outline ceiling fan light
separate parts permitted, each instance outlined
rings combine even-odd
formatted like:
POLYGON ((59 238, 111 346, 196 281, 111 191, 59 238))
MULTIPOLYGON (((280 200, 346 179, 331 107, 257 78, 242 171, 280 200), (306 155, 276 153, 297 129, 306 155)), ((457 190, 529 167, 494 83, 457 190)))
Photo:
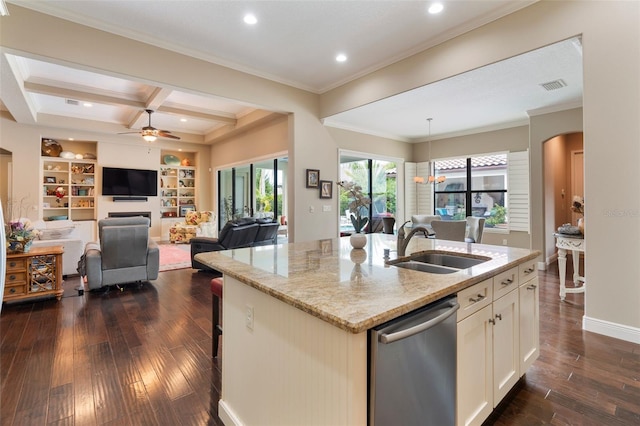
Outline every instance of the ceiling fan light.
POLYGON ((150 142, 154 142, 157 138, 157 137, 151 134, 146 134, 142 136, 145 141, 150 142))

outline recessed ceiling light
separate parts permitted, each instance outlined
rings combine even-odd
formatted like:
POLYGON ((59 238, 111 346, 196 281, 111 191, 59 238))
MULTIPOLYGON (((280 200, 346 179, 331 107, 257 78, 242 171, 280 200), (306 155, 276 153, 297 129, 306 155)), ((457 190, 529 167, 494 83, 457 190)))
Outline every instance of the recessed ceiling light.
POLYGON ((337 62, 345 62, 347 60, 347 56, 344 54, 341 53, 337 55, 335 59, 336 59, 337 62))
POLYGON ((84 105, 82 106, 86 107, 90 107, 94 106, 90 103, 86 102, 82 104, 84 105))
POLYGON ((445 7, 441 4, 443 3, 434 3, 429 6, 428 11, 431 14, 436 14, 441 12, 444 8, 445 7))
POLYGON ((257 23, 257 19, 255 15, 251 14, 246 14, 243 19, 246 24, 250 25, 254 25, 257 23))
POLYGON ((180 121, 183 122, 187 122, 187 119, 185 118, 181 118, 180 121))
POLYGON ((71 137, 68 138, 69 141, 73 141, 75 139, 71 137))

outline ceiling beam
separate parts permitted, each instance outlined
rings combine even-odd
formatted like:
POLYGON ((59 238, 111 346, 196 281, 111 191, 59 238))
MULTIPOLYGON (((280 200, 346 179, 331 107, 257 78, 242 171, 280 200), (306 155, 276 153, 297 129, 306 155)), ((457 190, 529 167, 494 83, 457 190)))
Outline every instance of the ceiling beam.
POLYGON ((97 94, 76 90, 63 88, 30 82, 25 82, 24 87, 26 91, 59 97, 67 99, 71 99, 110 105, 121 106, 126 106, 143 109, 147 106, 143 101, 137 101, 124 98, 97 94))
MULTIPOLYGON (((155 87, 151 94, 148 98, 146 102, 145 109, 156 111, 173 91, 172 89, 168 89, 159 87, 155 87)), ((132 128, 140 128, 144 126, 148 125, 148 115, 143 111, 138 111, 133 118, 129 123, 127 127, 131 129, 132 128)))
POLYGON ((227 115, 214 114, 206 113, 190 110, 178 108, 165 106, 161 106, 157 108, 157 111, 169 114, 184 116, 201 119, 222 122, 228 124, 236 125, 237 121, 231 114, 227 115))

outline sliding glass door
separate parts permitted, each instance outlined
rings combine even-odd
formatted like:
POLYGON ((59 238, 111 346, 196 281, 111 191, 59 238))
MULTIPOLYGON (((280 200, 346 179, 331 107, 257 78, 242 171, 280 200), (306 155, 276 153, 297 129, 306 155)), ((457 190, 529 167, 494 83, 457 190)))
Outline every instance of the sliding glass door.
POLYGON ((234 220, 244 217, 267 218, 277 220, 286 210, 286 194, 285 187, 287 167, 287 158, 266 160, 239 166, 218 171, 218 193, 219 229, 221 229, 227 221, 234 220))
MULTIPOLYGON (((397 163, 393 161, 360 157, 353 155, 347 155, 341 154, 340 163, 340 180, 354 182, 362 187, 364 192, 372 201, 370 208, 362 213, 369 217, 369 225, 364 229, 367 233, 383 231, 383 217, 395 217, 397 210, 397 163)), ((345 191, 340 188, 340 231, 342 235, 353 232, 348 207, 349 200, 345 191)))

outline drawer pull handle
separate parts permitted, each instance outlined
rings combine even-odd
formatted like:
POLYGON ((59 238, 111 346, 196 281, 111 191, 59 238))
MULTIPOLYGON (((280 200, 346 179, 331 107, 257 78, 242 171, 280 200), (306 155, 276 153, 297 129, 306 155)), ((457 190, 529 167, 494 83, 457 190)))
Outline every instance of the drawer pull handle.
POLYGON ((528 268, 523 272, 526 274, 532 273, 534 270, 534 268, 532 267, 528 268))
POLYGON ((492 318, 491 317, 488 321, 490 324, 495 325, 496 321, 492 318))
POLYGON ((11 288, 9 291, 9 293, 15 293, 16 291, 16 289, 15 288, 11 288))
POLYGON ((532 285, 527 286, 526 289, 529 290, 534 290, 538 287, 537 286, 532 284, 532 285))
POLYGON ((495 317, 496 318, 499 320, 502 320, 502 315, 500 314, 496 314, 495 317))
POLYGON ((16 276, 14 275, 10 275, 9 277, 9 281, 10 280, 12 281, 16 279, 16 276))
POLYGON ((484 295, 480 294, 478 294, 476 298, 470 297, 469 300, 471 302, 476 303, 484 299, 485 297, 484 295))
POLYGON ((12 267, 14 267, 18 264, 14 261, 11 261, 9 265, 12 267))
POLYGON ((513 283, 513 279, 506 279, 501 282, 501 285, 505 286, 509 285, 513 283))

